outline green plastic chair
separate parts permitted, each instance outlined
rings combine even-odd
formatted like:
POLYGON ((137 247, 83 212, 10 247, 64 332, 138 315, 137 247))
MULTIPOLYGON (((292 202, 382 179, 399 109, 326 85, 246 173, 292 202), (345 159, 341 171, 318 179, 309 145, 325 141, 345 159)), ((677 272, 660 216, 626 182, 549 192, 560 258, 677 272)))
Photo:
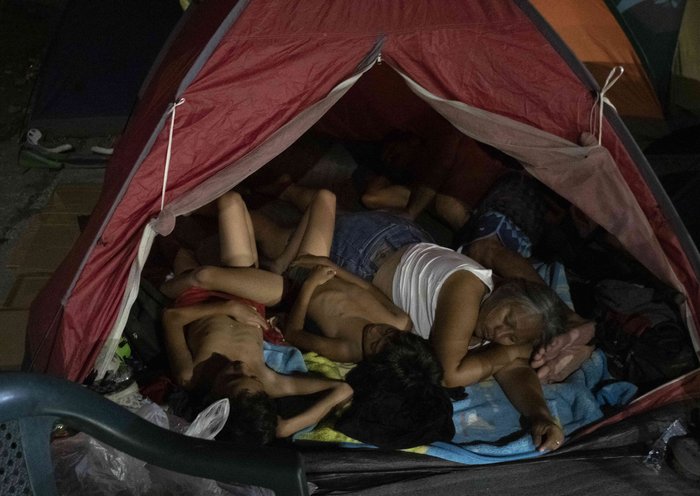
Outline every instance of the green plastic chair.
POLYGON ((72 429, 83 432, 100 441, 150 464, 181 473, 226 483, 252 485, 271 489, 278 495, 308 495, 308 487, 300 456, 292 450, 259 447, 242 449, 223 442, 203 440, 186 436, 158 427, 99 395, 75 383, 46 375, 26 373, 0 372, 0 494, 51 496, 57 494, 50 448, 51 432, 58 421, 72 429))

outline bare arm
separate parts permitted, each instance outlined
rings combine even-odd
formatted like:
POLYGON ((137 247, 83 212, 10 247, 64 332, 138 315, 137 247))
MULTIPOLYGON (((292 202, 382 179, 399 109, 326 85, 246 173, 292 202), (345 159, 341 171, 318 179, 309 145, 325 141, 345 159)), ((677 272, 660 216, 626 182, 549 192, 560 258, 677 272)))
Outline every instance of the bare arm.
POLYGON ((194 311, 187 311, 188 307, 180 309, 166 309, 163 313, 163 320, 166 348, 172 374, 177 384, 189 390, 193 372, 193 358, 186 341, 185 332, 185 326, 189 323, 196 319, 191 318, 197 313, 194 311))
POLYGON ((306 376, 282 376, 283 389, 285 390, 285 396, 298 395, 307 395, 322 391, 328 391, 325 395, 303 412, 293 417, 286 419, 279 419, 276 435, 281 438, 287 437, 305 428, 316 424, 334 409, 342 405, 352 398, 353 392, 349 384, 339 381, 316 377, 306 376))
POLYGON ((363 279, 339 266, 327 257, 323 257, 310 255, 303 255, 295 260, 292 265, 306 267, 310 267, 322 265, 334 270, 336 277, 365 290, 395 316, 406 320, 406 327, 402 330, 409 330, 411 326, 409 315, 397 306, 378 288, 370 282, 363 279))
POLYGON ((356 361, 358 353, 353 351, 351 344, 345 340, 316 335, 304 329, 305 319, 312 296, 316 288, 334 277, 336 273, 332 268, 318 264, 305 281, 291 310, 284 331, 285 339, 291 344, 299 348, 316 352, 330 359, 343 362, 356 361))
POLYGON ((283 290, 283 280, 281 275, 255 268, 222 267, 212 266, 203 266, 177 276, 161 285, 160 289, 167 297, 176 298, 186 290, 193 287, 198 287, 209 290, 224 292, 241 297, 250 299, 268 306, 272 306, 280 302, 283 290))
POLYGON ((222 300, 214 302, 198 304, 180 308, 169 308, 163 311, 163 322, 167 351, 172 373, 178 384, 186 388, 190 386, 193 370, 193 358, 185 337, 185 326, 199 319, 215 315, 226 315, 242 323, 263 328, 267 324, 255 309, 237 301, 222 300))
POLYGON ((554 450, 559 448, 564 439, 564 435, 561 429, 552 417, 545 401, 542 388, 535 372, 530 366, 526 357, 514 361, 504 367, 493 376, 501 387, 512 404, 529 422, 534 443, 539 451, 554 450))
POLYGON ((449 277, 441 288, 435 314, 435 320, 430 338, 431 343, 444 369, 443 381, 447 387, 465 386, 476 383, 490 376, 513 359, 512 354, 518 347, 492 345, 480 350, 469 352, 468 348, 475 329, 480 305, 487 288, 477 277, 465 271, 459 271, 449 277))
MULTIPOLYGON (((538 369, 538 375, 542 381, 551 382, 561 381, 577 369, 591 354, 594 348, 589 344, 595 333, 594 323, 583 318, 565 305, 567 309, 567 332, 554 338, 549 344, 539 347, 532 356, 530 363, 531 367, 538 369)), ((468 247, 467 255, 504 277, 514 278, 519 277, 540 284, 546 284, 526 258, 515 252, 506 248, 493 236, 473 243, 468 247)))

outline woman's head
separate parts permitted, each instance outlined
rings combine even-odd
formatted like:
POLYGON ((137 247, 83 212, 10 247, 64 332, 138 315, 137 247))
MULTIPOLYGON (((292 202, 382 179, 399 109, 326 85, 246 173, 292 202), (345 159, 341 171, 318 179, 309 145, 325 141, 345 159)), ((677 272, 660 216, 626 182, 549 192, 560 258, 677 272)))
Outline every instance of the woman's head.
POLYGON ((508 279, 497 287, 481 306, 476 328, 476 335, 494 342, 505 345, 526 343, 545 344, 557 335, 565 331, 566 327, 567 309, 553 290, 545 285, 521 279, 508 279))

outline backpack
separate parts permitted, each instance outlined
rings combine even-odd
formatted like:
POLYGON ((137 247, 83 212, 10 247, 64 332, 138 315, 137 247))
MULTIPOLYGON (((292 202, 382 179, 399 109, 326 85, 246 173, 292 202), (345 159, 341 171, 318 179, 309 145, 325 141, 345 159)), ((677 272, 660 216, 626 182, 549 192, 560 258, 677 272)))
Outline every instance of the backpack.
MULTIPOLYGON (((597 318, 596 337, 599 347, 606 353, 610 373, 617 379, 626 380, 637 385, 641 392, 648 391, 697 367, 698 360, 689 337, 688 331, 682 323, 675 298, 669 297, 670 293, 618 280, 603 280, 596 285, 597 318)), ((675 297, 681 296, 675 292, 675 297)))
POLYGON ((165 356, 165 347, 163 342, 162 311, 169 303, 168 298, 146 280, 142 278, 137 297, 130 311, 124 331, 123 336, 128 341, 131 351, 130 364, 137 373, 148 369, 152 370, 164 368, 167 364, 165 356))

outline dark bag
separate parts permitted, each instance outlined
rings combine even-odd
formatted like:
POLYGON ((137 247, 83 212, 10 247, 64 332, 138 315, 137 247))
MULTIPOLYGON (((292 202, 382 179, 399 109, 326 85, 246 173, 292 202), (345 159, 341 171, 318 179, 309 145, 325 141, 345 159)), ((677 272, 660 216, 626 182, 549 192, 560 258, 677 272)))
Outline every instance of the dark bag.
POLYGON ((142 278, 137 298, 131 309, 123 335, 127 340, 131 349, 133 363, 131 364, 136 369, 160 367, 165 364, 164 344, 162 339, 163 333, 161 316, 164 308, 170 301, 159 290, 146 280, 142 278))
POLYGON ((663 293, 653 289, 621 281, 605 280, 596 285, 596 296, 599 317, 596 332, 597 342, 608 358, 608 365, 611 373, 615 378, 630 381, 639 387, 641 392, 648 391, 697 367, 698 362, 687 328, 682 324, 675 300, 669 297, 670 293, 663 293))

